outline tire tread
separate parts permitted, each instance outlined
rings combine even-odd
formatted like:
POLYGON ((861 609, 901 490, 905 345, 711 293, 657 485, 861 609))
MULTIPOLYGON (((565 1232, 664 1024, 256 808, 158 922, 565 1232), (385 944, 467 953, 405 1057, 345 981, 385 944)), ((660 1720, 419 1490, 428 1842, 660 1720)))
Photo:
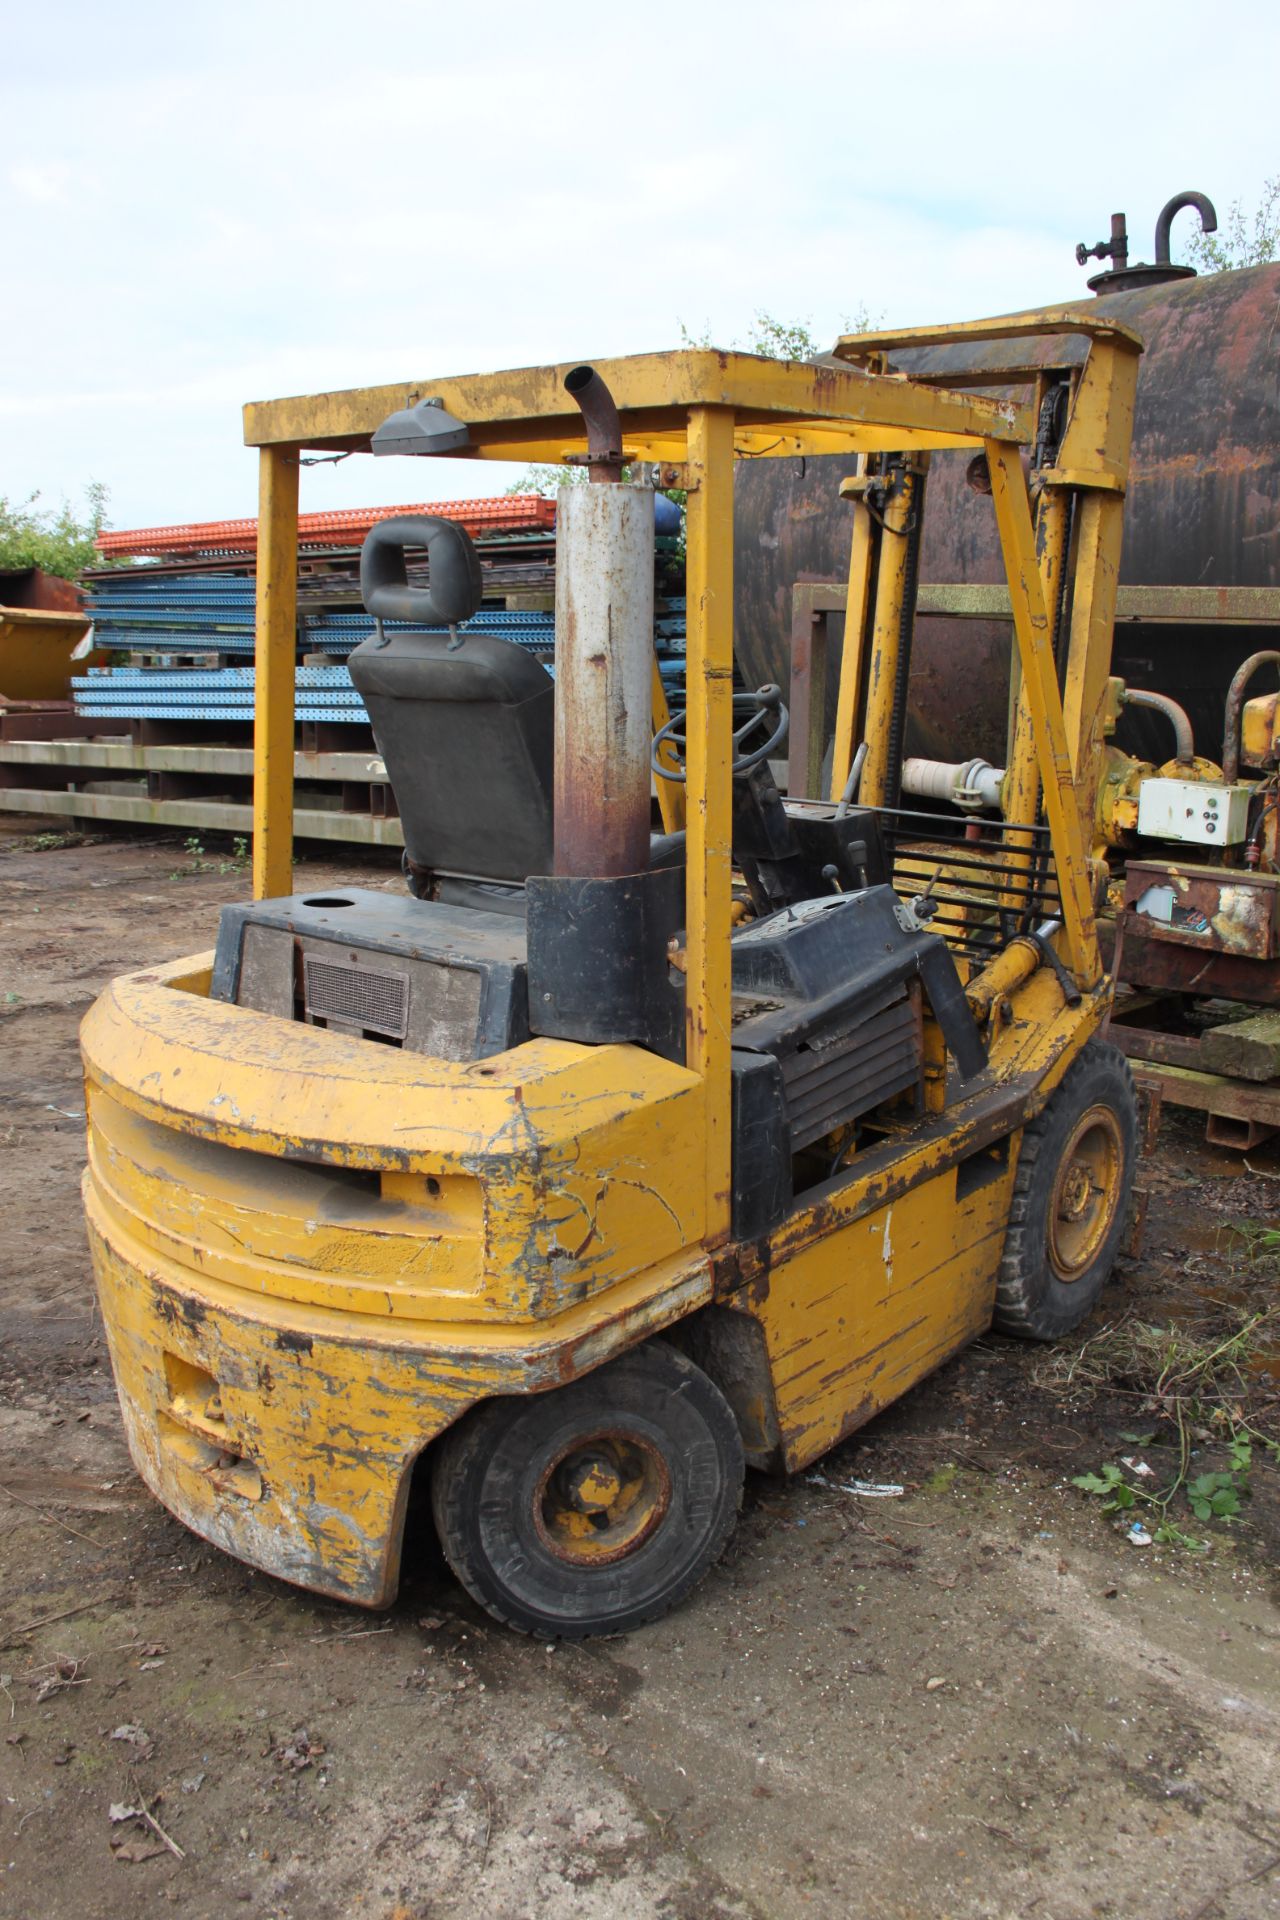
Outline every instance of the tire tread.
MULTIPOLYGON (((1093 1040, 1079 1054, 1041 1113, 1025 1126, 1013 1184, 1004 1247, 997 1275, 993 1326, 1002 1333, 1037 1340, 1052 1339, 1065 1329, 1045 1327, 1043 1297, 1037 1284, 1044 1265, 1045 1253, 1029 1243, 1035 1227, 1036 1182, 1051 1128, 1055 1125, 1063 1094, 1075 1098, 1081 1085, 1097 1071, 1115 1075, 1124 1105, 1125 1137, 1130 1150, 1129 1166, 1121 1174, 1124 1190, 1122 1212, 1127 1211, 1128 1189, 1135 1153, 1137 1097, 1128 1059, 1108 1042, 1093 1040)), ((1082 1319, 1105 1282, 1106 1272, 1094 1287, 1087 1280, 1075 1283, 1086 1290, 1082 1319)), ((1114 1248, 1104 1264, 1109 1271, 1114 1248)))
POLYGON ((478 1538, 470 1524, 469 1492, 471 1469, 487 1455, 495 1432, 510 1417, 511 1401, 486 1401, 466 1415, 439 1439, 431 1479, 431 1503, 438 1539, 450 1568, 471 1597, 491 1615, 516 1631, 550 1639, 580 1639, 595 1634, 629 1631, 665 1616, 687 1596, 722 1555, 736 1526, 742 1496, 744 1459, 738 1424, 727 1401, 709 1377, 688 1357, 665 1341, 654 1339, 610 1362, 600 1372, 642 1354, 668 1372, 668 1391, 681 1395, 696 1387, 704 1417, 715 1427, 729 1468, 731 1498, 724 1500, 702 1551, 680 1577, 649 1602, 628 1610, 624 1624, 606 1627, 588 1621, 543 1622, 508 1602, 490 1572, 478 1538))

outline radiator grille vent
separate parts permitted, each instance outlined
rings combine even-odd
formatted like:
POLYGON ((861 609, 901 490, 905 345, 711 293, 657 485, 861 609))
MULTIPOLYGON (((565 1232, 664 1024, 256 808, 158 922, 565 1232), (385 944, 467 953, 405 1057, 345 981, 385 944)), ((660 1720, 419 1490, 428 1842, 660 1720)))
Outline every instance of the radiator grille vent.
POLYGON ((846 1033, 803 1046, 781 1061, 793 1150, 798 1150, 897 1094, 921 1085, 922 1059, 918 1009, 911 996, 904 996, 846 1033))
POLYGON ((339 1022, 403 1042, 407 1032, 409 1001, 409 975, 350 964, 344 966, 305 955, 304 960, 305 1002, 308 1018, 339 1022))

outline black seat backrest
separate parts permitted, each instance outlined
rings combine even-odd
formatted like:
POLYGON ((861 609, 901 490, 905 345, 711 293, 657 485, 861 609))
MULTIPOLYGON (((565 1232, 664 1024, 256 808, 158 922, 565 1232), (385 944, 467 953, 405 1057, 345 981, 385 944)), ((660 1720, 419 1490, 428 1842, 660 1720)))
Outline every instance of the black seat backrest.
POLYGON ((360 569, 362 598, 378 629, 349 658, 351 681, 364 700, 400 811, 407 855, 415 867, 517 882, 551 870, 554 687, 549 673, 515 644, 483 633, 386 633, 384 619, 430 626, 466 622, 479 608, 484 587, 474 542, 460 524, 434 516, 405 514, 376 523, 363 544, 360 569), (410 586, 405 556, 408 548, 425 549, 429 565, 429 586, 410 586))
MULTIPOLYGON (((360 575, 364 605, 377 621, 377 632, 354 650, 348 662, 353 686, 362 695, 399 809, 407 855, 413 867, 523 885, 528 876, 551 874, 553 858, 554 682, 544 667, 516 644, 483 632, 415 633, 385 631, 383 620, 436 624, 467 621, 480 605, 483 584, 474 544, 461 525, 432 516, 395 516, 374 525, 362 548, 360 575), (405 548, 426 548, 430 569, 430 586, 409 586, 405 548)), ((656 837, 651 848, 655 867, 684 864, 684 833, 656 837)))
POLYGON ((408 858, 417 867, 517 882, 552 870, 553 817, 554 683, 544 667, 514 643, 480 632, 452 635, 393 633, 363 641, 348 660, 352 682, 364 700, 399 808, 408 858))

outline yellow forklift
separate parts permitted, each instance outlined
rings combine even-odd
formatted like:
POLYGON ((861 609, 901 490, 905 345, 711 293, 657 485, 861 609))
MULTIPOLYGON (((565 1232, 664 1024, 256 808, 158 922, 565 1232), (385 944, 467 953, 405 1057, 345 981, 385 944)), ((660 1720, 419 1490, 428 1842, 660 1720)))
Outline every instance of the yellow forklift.
POLYGON ((1104 869, 1091 858, 1138 338, 1118 324, 1061 310, 900 337, 905 341, 1086 336, 1084 367, 1026 366, 1020 400, 889 376, 885 337, 839 342, 842 370, 699 349, 281 400, 245 409, 260 460, 254 902, 224 910, 215 952, 117 979, 83 1025, 90 1154, 83 1192, 103 1317, 135 1466, 170 1512, 233 1555, 304 1587, 376 1608, 395 1598, 411 1480, 423 1473, 445 1558, 477 1602, 514 1627, 547 1636, 619 1632, 663 1614, 705 1574, 733 1530, 746 1466, 799 1471, 992 1324, 1045 1339, 1075 1326, 1099 1295, 1121 1236, 1135 1157, 1135 1105, 1127 1064, 1097 1038, 1111 1005, 1093 920, 1104 869), (482 589, 474 549, 453 523, 420 515, 376 526, 362 556, 362 591, 377 628, 350 660, 401 808, 409 890, 291 891, 298 459, 367 451, 582 463, 591 481, 559 495, 555 672, 471 623, 482 589), (788 724, 778 690, 734 691, 732 630, 734 461, 810 452, 848 454, 851 558, 838 722, 827 794, 781 796, 772 773, 788 724), (902 771, 917 561, 931 454, 960 452, 996 515, 1015 626, 1008 767, 984 815, 903 793, 902 771), (654 487, 687 489, 687 694, 669 714, 653 661, 654 487))

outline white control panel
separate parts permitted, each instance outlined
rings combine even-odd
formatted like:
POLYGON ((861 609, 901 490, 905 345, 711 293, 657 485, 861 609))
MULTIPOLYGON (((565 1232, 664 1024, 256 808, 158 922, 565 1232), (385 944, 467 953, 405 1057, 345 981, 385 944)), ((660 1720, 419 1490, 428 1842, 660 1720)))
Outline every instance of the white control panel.
POLYGON ((1237 844, 1245 840, 1250 789, 1242 785, 1213 784, 1165 778, 1144 779, 1139 789, 1138 832, 1147 837, 1213 846, 1237 844))

